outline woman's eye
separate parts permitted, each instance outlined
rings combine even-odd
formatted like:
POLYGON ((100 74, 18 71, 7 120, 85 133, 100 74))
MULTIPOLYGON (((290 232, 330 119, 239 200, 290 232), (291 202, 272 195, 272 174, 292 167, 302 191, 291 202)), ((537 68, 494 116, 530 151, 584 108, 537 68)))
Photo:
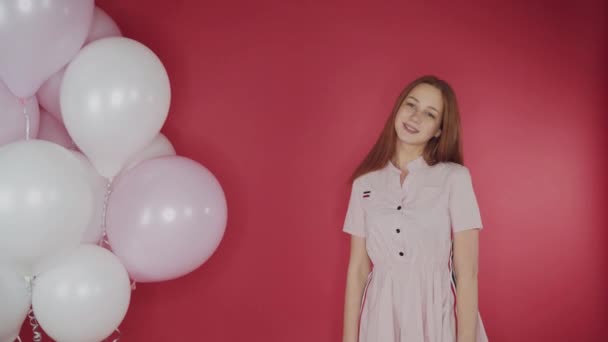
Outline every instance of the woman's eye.
POLYGON ((435 118, 435 115, 433 113, 429 112, 427 112, 427 115, 431 117, 431 118, 435 118))
POLYGON ((414 104, 412 103, 406 103, 406 106, 413 108, 414 106, 414 104))

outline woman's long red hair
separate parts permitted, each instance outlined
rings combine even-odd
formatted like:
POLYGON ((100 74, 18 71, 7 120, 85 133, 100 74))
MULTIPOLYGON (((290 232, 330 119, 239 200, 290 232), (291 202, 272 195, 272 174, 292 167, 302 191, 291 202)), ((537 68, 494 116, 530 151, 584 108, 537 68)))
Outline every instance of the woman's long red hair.
POLYGON ((443 100, 443 111, 441 127, 442 132, 439 138, 432 138, 425 147, 423 154, 424 159, 430 166, 442 162, 454 162, 463 165, 460 128, 460 118, 458 106, 454 91, 447 82, 431 75, 426 75, 415 80, 406 86, 400 94, 389 116, 379 137, 373 147, 352 175, 351 181, 365 174, 385 167, 395 153, 398 140, 394 124, 397 112, 410 92, 419 84, 428 84, 435 87, 441 91, 443 100))

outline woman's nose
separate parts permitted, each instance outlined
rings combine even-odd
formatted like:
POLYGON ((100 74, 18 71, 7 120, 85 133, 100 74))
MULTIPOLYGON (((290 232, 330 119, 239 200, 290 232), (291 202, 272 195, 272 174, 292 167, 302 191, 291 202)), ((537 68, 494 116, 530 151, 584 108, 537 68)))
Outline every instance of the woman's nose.
POLYGON ((410 117, 412 121, 416 122, 420 122, 420 115, 418 110, 417 110, 413 111, 413 112, 410 117))

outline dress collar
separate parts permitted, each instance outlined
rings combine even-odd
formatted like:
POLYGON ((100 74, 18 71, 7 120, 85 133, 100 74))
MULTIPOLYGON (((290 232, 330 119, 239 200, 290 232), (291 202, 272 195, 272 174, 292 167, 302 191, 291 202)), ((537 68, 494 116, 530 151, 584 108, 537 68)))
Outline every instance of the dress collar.
MULTIPOLYGON (((408 171, 412 171, 429 167, 428 163, 427 163, 422 155, 417 158, 409 162, 406 167, 407 167, 408 171)), ((397 173, 401 173, 403 171, 398 167, 390 160, 389 160, 388 164, 388 168, 392 171, 397 173)))

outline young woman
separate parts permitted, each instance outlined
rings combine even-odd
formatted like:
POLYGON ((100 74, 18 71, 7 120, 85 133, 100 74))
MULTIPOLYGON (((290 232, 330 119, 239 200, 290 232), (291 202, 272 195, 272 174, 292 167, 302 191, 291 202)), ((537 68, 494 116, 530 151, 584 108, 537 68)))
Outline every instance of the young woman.
POLYGON ((482 223, 469 171, 463 164, 460 137, 460 125, 459 112, 454 92, 446 82, 433 76, 424 76, 414 81, 403 90, 377 142, 353 175, 352 189, 343 230, 352 235, 345 298, 343 342, 479 342, 488 340, 478 313, 478 236, 482 223))

